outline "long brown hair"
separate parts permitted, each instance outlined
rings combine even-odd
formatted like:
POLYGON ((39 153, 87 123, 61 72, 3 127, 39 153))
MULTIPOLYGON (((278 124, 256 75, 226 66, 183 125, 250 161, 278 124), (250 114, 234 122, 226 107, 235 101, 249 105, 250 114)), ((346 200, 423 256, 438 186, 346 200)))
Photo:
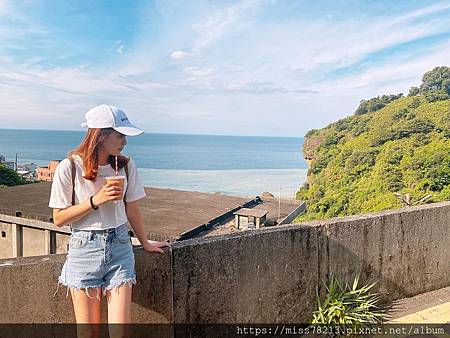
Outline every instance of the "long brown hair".
MULTIPOLYGON (((79 155, 83 161, 85 172, 84 178, 92 181, 96 179, 98 171, 99 159, 99 147, 108 135, 115 131, 113 128, 89 128, 84 138, 78 147, 68 153, 68 157, 75 155, 79 155)), ((118 157, 118 165, 119 169, 123 168, 128 162, 130 158, 120 155, 118 157)), ((109 164, 115 169, 115 155, 109 155, 108 160, 109 164)))

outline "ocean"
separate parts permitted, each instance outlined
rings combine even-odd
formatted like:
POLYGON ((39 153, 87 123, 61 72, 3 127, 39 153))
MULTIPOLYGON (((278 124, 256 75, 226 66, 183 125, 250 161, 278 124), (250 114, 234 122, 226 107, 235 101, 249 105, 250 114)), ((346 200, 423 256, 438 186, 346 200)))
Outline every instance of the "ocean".
MULTIPOLYGON (((266 191, 285 198, 294 198, 295 193, 306 179, 307 165, 301 154, 303 138, 278 137, 228 136, 169 134, 146 133, 136 137, 127 137, 127 143, 122 154, 132 157, 137 165, 142 182, 146 186, 241 196, 256 196, 266 191)), ((7 161, 15 161, 15 154, 18 153, 18 163, 35 163, 39 166, 46 166, 51 159, 64 159, 69 151, 77 147, 84 136, 85 131, 56 131, 0 129, 0 155, 5 156, 7 161)))

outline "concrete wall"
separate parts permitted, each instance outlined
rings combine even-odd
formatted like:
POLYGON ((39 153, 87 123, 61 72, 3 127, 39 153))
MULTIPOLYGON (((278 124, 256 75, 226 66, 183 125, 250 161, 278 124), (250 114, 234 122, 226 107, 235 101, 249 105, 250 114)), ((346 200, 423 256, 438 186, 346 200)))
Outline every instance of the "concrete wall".
POLYGON ((304 200, 299 206, 295 208, 292 212, 279 222, 279 225, 287 224, 291 224, 295 219, 295 218, 306 210, 307 204, 304 200))
POLYGON ((48 254, 45 251, 46 246, 45 237, 45 232, 39 229, 29 228, 24 227, 22 231, 23 231, 23 257, 31 256, 35 256, 48 254))
MULTIPOLYGON (((65 255, 57 255, 29 257, 7 260, 0 260, 0 282, 2 286, 0 294, 0 323, 12 322, 17 323, 66 323, 75 322, 70 293, 66 299, 67 288, 61 285, 58 287, 57 281, 65 260, 65 255), (58 291, 54 297, 57 286, 58 291)), ((133 290, 133 304, 132 315, 135 322, 143 323, 148 322, 167 323, 172 321, 172 293, 170 253, 150 255, 139 249, 135 249, 137 281, 139 286, 133 290)), ((107 309, 106 302, 102 301, 102 320, 107 322, 107 309)))
POLYGON ((51 253, 66 253, 68 241, 70 233, 70 228, 66 226, 59 228, 52 223, 30 219, 26 218, 0 214, 0 259, 4 258, 25 257, 43 255, 51 253), (7 236, 2 238, 2 230, 7 236))
POLYGON ((12 245, 11 238, 12 240, 11 231, 11 224, 9 223, 0 222, 0 258, 7 258, 12 257, 12 245), (2 231, 6 236, 7 237, 2 237, 2 231))
MULTIPOLYGON (((133 295, 133 317, 136 322, 223 323, 306 322, 316 308, 316 289, 323 296, 325 289, 323 282, 334 272, 342 280, 352 280, 355 273, 360 272, 362 281, 378 282, 375 291, 381 292, 383 302, 414 295, 450 285, 450 259, 449 242, 450 202, 445 202, 355 217, 339 218, 327 221, 274 227, 227 235, 194 239, 174 243, 171 249, 161 255, 135 251, 138 283, 133 295)), ((44 257, 0 260, 0 284, 3 290, 0 294, 0 322, 72 322, 73 318, 70 299, 64 299, 65 288, 61 286, 56 298, 52 298, 57 278, 64 261, 64 254, 44 257)))
POLYGON ((406 297, 445 287, 450 285, 450 225, 450 202, 442 203, 353 217, 339 218, 323 222, 312 222, 301 225, 290 225, 233 235, 186 241, 173 249, 174 293, 174 321, 179 322, 283 322, 303 322, 309 320, 316 305, 316 288, 322 296, 326 290, 323 283, 334 272, 340 280, 352 282, 354 275, 360 271, 362 281, 379 282, 373 290, 381 293, 382 301, 386 303, 402 297, 406 297))
POLYGON ((296 226, 295 229, 272 228, 245 232, 234 235, 219 236, 183 242, 173 249, 174 318, 175 322, 200 322, 213 323, 254 322, 259 323, 279 321, 288 322, 298 322, 304 314, 310 313, 315 303, 315 288, 317 280, 317 249, 314 237, 317 229, 306 226, 296 226))

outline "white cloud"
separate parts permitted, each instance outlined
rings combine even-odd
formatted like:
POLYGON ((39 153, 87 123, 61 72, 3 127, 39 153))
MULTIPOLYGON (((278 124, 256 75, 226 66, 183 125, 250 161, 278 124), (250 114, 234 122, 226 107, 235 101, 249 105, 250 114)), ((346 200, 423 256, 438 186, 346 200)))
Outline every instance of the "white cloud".
POLYGON ((176 60, 185 58, 189 56, 190 54, 186 52, 182 51, 174 51, 170 56, 171 58, 176 60))
POLYGON ((308 89, 291 88, 287 88, 277 84, 273 82, 267 82, 252 80, 247 80, 236 83, 231 83, 225 86, 225 91, 236 92, 240 92, 252 94, 286 94, 290 93, 310 95, 318 92, 308 89))
POLYGON ((206 76, 212 74, 213 70, 212 68, 205 68, 207 69, 200 68, 196 66, 191 66, 183 69, 183 72, 189 76, 200 77, 206 76))
MULTIPOLYGON (((338 79, 323 82, 318 86, 319 90, 324 90, 332 85, 337 87, 341 90, 353 90, 361 88, 367 88, 370 90, 381 90, 385 93, 393 94, 397 92, 388 92, 387 87, 393 88, 397 91, 405 91, 410 88, 404 86, 418 86, 420 83, 420 79, 423 74, 437 66, 446 65, 447 60, 450 60, 450 43, 447 42, 434 47, 424 56, 412 58, 406 62, 394 62, 372 67, 368 69, 352 75, 338 79)), ((379 94, 374 92, 372 96, 379 94)))
POLYGON ((122 54, 124 49, 124 45, 120 45, 116 48, 116 52, 119 54, 122 54))
POLYGON ((202 18, 203 20, 197 23, 192 27, 194 32, 196 32, 197 37, 194 42, 192 49, 194 53, 198 53, 203 49, 220 38, 231 30, 235 30, 247 26, 246 21, 253 17, 249 14, 263 3, 261 0, 248 0, 246 1, 241 1, 236 4, 227 6, 216 10, 202 18))
MULTIPOLYGON (((174 15, 171 6, 164 14, 161 32, 149 44, 149 31, 145 32, 126 48, 119 39, 110 51, 122 54, 111 62, 86 67, 76 66, 41 68, 46 59, 32 57, 18 65, 4 55, 0 55, 0 98, 4 107, 0 113, 1 120, 12 127, 34 119, 57 126, 64 119, 64 129, 78 128, 81 114, 89 107, 104 102, 121 106, 131 113, 134 122, 149 131, 164 132, 227 133, 282 135, 301 135, 309 129, 323 126, 336 119, 352 113, 361 99, 387 93, 397 93, 419 84, 422 73, 450 61, 450 45, 446 43, 427 47, 418 54, 414 51, 367 65, 358 63, 372 54, 405 42, 449 31, 449 23, 445 20, 417 20, 450 8, 450 4, 441 3, 397 16, 371 18, 351 17, 346 20, 316 19, 289 20, 283 17, 275 18, 266 22, 257 16, 268 2, 255 0, 238 2, 212 9, 192 11, 189 5, 175 5, 182 9, 174 15), (348 74, 332 76, 338 69, 349 70, 348 74), (27 117, 21 121, 12 116, 21 112, 27 117), (245 125, 252 125, 252 130, 246 129, 245 125)), ((282 6, 283 2, 273 2, 270 6, 282 6)))
POLYGON ((446 11, 446 10, 450 9, 450 3, 447 1, 443 1, 432 5, 418 9, 401 16, 398 17, 392 20, 391 21, 387 26, 391 26, 400 23, 408 21, 422 17, 426 15, 432 14, 438 12, 446 11))
POLYGON ((0 17, 5 16, 10 13, 10 4, 8 0, 3 0, 1 1, 0 2, 0 17))

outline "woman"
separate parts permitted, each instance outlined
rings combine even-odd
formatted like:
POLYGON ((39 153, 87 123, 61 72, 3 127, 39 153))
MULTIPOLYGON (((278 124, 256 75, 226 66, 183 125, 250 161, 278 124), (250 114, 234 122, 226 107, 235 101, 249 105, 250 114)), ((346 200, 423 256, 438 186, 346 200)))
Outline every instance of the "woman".
POLYGON ((163 242, 149 242, 146 237, 139 207, 139 200, 147 196, 138 175, 134 161, 119 154, 126 144, 126 136, 136 136, 144 132, 131 124, 124 112, 116 107, 101 105, 88 111, 85 116, 87 121, 81 125, 89 128, 85 137, 77 149, 68 154, 73 158, 73 163, 68 159, 61 161, 56 169, 52 185, 49 207, 53 208, 54 223, 58 226, 71 224, 72 233, 70 237, 68 254, 58 282, 70 288, 77 323, 100 323, 101 291, 106 296, 108 303, 108 323, 131 323, 131 306, 132 284, 137 283, 134 266, 135 261, 127 225, 128 220, 145 251, 161 253, 168 244, 163 242), (123 190, 117 182, 106 183, 106 176, 118 175, 127 176, 123 190), (75 178, 72 177, 72 168, 75 168, 75 178), (75 195, 73 204, 73 185, 75 195), (122 201, 122 192, 125 196, 122 201))

